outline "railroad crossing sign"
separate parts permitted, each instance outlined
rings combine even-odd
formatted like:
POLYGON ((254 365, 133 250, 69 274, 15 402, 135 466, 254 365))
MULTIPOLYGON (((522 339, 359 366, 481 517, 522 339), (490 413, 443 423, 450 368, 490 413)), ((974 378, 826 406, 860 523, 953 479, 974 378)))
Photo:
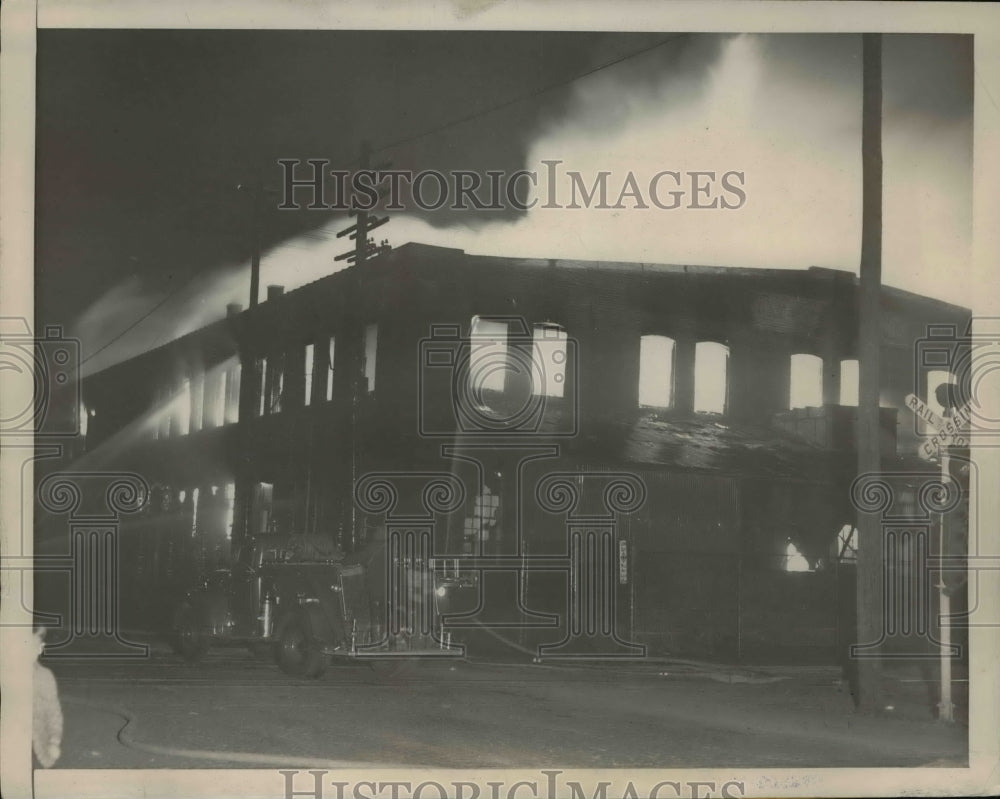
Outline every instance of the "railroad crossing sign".
POLYGON ((918 397, 911 393, 906 396, 906 406, 936 432, 924 440, 919 449, 919 455, 929 461, 938 456, 942 451, 951 446, 964 447, 969 446, 969 423, 971 418, 970 401, 955 409, 946 417, 940 416, 918 397))
MULTIPOLYGON (((940 462, 943 482, 950 479, 949 446, 967 447, 969 442, 970 402, 958 407, 952 407, 946 418, 937 414, 915 395, 911 393, 905 399, 907 407, 937 433, 924 440, 919 449, 920 456, 927 460, 937 458, 940 462)), ((944 721, 954 721, 954 706, 951 699, 951 645, 950 596, 941 570, 937 586, 938 591, 940 630, 940 700, 938 704, 939 718, 944 721)), ((939 537, 938 552, 942 554, 946 551, 946 532, 948 525, 942 513, 939 523, 939 537)))

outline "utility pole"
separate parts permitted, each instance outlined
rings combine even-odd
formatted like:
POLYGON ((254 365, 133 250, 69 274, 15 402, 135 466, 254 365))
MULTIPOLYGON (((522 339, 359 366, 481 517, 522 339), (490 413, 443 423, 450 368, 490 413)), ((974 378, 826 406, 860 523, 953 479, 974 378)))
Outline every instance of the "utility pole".
MULTIPOLYGON (((350 234, 349 238, 355 242, 355 248, 335 257, 335 261, 345 260, 352 264, 362 264, 368 257, 381 254, 389 250, 389 245, 385 240, 377 246, 368 236, 369 232, 383 225, 389 221, 389 216, 378 217, 362 209, 353 207, 353 202, 349 215, 357 217, 357 223, 336 233, 338 238, 350 234)), ((367 141, 363 141, 361 145, 359 167, 361 171, 371 170, 371 147, 367 141)), ((388 164, 380 165, 378 169, 387 168, 388 164)))
MULTIPOLYGON (((863 34, 862 192, 862 217, 859 313, 859 401, 856 431, 859 475, 881 471, 880 445, 880 310, 882 241, 882 47, 881 34, 863 34)), ((861 513, 858 518, 857 601, 857 648, 850 653, 857 673, 858 709, 871 712, 881 707, 881 663, 878 645, 884 631, 882 588, 884 581, 884 562, 881 524, 876 515, 861 513)))
POLYGON ((251 255, 251 274, 249 307, 254 309, 258 304, 260 276, 261 244, 261 231, 264 188, 262 179, 258 177, 252 184, 239 184, 236 190, 250 192, 252 201, 251 229, 250 236, 252 244, 251 255))
MULTIPOLYGON (((348 338, 355 337, 352 347, 353 354, 350 360, 350 408, 351 418, 350 449, 351 491, 348 500, 350 508, 350 535, 349 550, 353 551, 358 543, 358 524, 356 504, 353 500, 353 487, 356 483, 359 470, 358 450, 361 433, 359 426, 362 422, 359 412, 362 398, 367 396, 367 387, 362 367, 365 356, 365 330, 364 319, 360 318, 362 274, 357 268, 345 274, 347 297, 345 309, 353 331, 348 338)), ((377 246, 369 237, 368 233, 390 221, 388 216, 377 217, 358 207, 352 202, 349 214, 356 217, 356 223, 336 233, 339 239, 347 235, 355 242, 354 248, 335 257, 334 261, 345 261, 357 267, 365 263, 368 258, 388 252, 390 248, 386 240, 377 246)), ((371 162, 371 148, 369 142, 363 141, 360 148, 359 171, 376 171, 387 168, 389 164, 381 164, 373 169, 371 162)))
MULTIPOLYGON (((242 371, 239 389, 238 408, 238 424, 244 451, 249 451, 251 445, 249 420, 254 416, 255 392, 260 385, 255 346, 247 341, 254 338, 244 323, 238 326, 238 348, 242 371)), ((251 244, 251 273, 249 307, 252 311, 259 303, 260 270, 264 195, 273 193, 265 188, 262 175, 258 173, 257 177, 248 183, 241 183, 236 186, 237 191, 250 194, 252 206, 250 238, 251 244)), ((237 472, 234 502, 234 531, 232 543, 233 547, 244 542, 252 527, 253 491, 250 486, 253 472, 248 463, 241 459, 237 472), (240 535, 235 534, 238 526, 240 535)))

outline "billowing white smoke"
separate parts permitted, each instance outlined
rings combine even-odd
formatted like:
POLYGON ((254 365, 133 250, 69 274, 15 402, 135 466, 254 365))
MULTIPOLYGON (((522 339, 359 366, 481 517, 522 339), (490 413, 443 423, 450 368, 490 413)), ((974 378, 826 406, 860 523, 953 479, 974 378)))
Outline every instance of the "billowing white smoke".
MULTIPOLYGON (((592 259, 783 268, 822 266, 857 271, 860 233, 860 37, 791 37, 744 35, 735 37, 682 39, 573 83, 567 112, 543 125, 524 167, 538 171, 540 204, 514 221, 484 222, 484 214, 469 215, 468 223, 438 227, 398 211, 379 233, 396 245, 417 241, 501 256, 592 259), (661 171, 742 171, 747 202, 733 210, 635 208, 628 198, 624 209, 540 208, 549 190, 543 160, 558 160, 560 180, 572 169, 588 184, 607 171, 609 204, 614 204, 630 172, 645 193, 651 177, 661 171)), ((967 305, 969 280, 941 280, 941 272, 967 274, 971 239, 971 115, 932 119, 907 107, 907 97, 920 89, 907 83, 907 64, 887 39, 884 135, 885 182, 884 279, 886 283, 967 305)), ((228 302, 249 303, 249 265, 233 265, 183 286, 156 311, 87 363, 85 374, 155 346, 221 317, 228 302)), ((333 259, 350 245, 334 234, 347 224, 345 217, 263 255, 260 293, 271 282, 293 289, 343 267, 333 259)), ((133 281, 116 286, 84 314, 78 326, 86 357, 164 300, 133 281)), ((568 202, 568 181, 559 185, 561 200, 568 202)))
MULTIPOLYGON (((228 267, 201 276, 167 293, 148 291, 136 277, 114 286, 80 316, 71 334, 80 337, 84 361, 83 377, 161 345, 224 317, 227 303, 239 303, 245 308, 249 303, 250 265, 245 263, 228 267)), ((284 244, 263 255, 261 263, 260 300, 264 301, 267 284, 279 284, 290 290, 306 284, 345 267, 344 262, 335 262, 333 257, 346 249, 344 241, 331 232, 328 238, 314 235, 284 244)), ((346 223, 343 219, 330 227, 335 231, 342 228, 346 223)))

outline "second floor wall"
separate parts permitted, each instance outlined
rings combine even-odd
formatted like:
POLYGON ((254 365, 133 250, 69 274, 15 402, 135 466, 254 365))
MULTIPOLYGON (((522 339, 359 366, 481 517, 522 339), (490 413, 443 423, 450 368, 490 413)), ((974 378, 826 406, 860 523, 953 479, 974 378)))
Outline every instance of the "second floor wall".
MULTIPOLYGON (((780 273, 770 270, 689 270, 469 257, 458 251, 405 247, 357 272, 341 273, 283 296, 274 291, 268 302, 89 379, 84 392, 88 444, 95 445, 130 426, 143 441, 192 435, 206 429, 286 414, 309 414, 333 424, 355 423, 360 405, 386 435, 417 436, 474 427, 524 430, 543 409, 557 432, 587 434, 650 414, 664 418, 693 416, 733 423, 769 424, 775 414, 797 407, 857 403, 855 287, 852 276, 820 270, 780 273)), ((963 311, 920 298, 892 295, 884 304, 881 376, 883 406, 902 408, 907 393, 933 397, 933 381, 950 380, 948 367, 929 369, 919 361, 921 334, 930 324, 964 325, 963 311)))

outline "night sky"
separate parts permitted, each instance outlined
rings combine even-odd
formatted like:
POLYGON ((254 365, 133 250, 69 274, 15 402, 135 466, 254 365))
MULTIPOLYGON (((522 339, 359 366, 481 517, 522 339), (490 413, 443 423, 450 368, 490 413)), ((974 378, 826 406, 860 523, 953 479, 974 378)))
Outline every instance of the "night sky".
MULTIPOLYGON (((136 273, 159 288, 247 254, 249 205, 234 187, 263 171, 269 185, 281 185, 277 158, 328 157, 332 166, 353 167, 361 139, 368 138, 374 148, 433 129, 445 122, 563 81, 617 55, 649 46, 665 35, 437 33, 378 32, 80 31, 40 30, 38 56, 38 306, 44 315, 66 320, 97 299, 111 285, 136 273)), ((543 125, 562 114, 567 91, 558 89, 378 155, 397 168, 519 169, 525 165, 528 144, 543 125)), ((266 245, 329 221, 330 214, 274 213, 262 231, 266 245)))
MULTIPOLYGON (((567 33, 40 30, 38 34, 37 137, 36 324, 59 323, 83 338, 84 353, 93 353, 167 297, 165 305, 90 364, 102 366, 223 315, 225 300, 246 301, 251 211, 247 195, 235 188, 261 174, 269 185, 280 186, 279 158, 327 158, 332 166, 353 167, 360 140, 367 139, 394 168, 504 170, 531 168, 539 157, 559 157, 586 169, 681 168, 746 168, 753 181, 746 215, 729 219, 730 238, 704 250, 707 233, 685 217, 636 219, 635 248, 619 260, 856 268, 851 250, 837 249, 856 224, 856 208, 844 211, 844 230, 829 228, 830 246, 809 225, 825 226, 829 211, 804 220, 777 220, 775 233, 802 227, 800 246, 791 242, 777 255, 739 230, 760 229, 753 212, 775 218, 771 201, 800 209, 831 195, 853 207, 860 136, 860 36, 731 37, 714 35, 567 33), (789 183, 788 164, 767 161, 792 152, 820 171, 797 184, 789 183)), ((903 191, 935 195, 914 211, 935 222, 936 248, 966 259, 971 232, 971 37, 895 36, 886 38, 887 179, 903 191)), ((397 246, 411 239, 464 247, 467 251, 545 257, 609 257, 601 248, 616 221, 607 218, 547 219, 512 211, 484 215, 443 211, 400 215, 380 231, 397 246), (591 242, 573 224, 604 236, 591 242)), ((343 218, 333 212, 270 210, 261 229, 265 250, 264 281, 305 282, 346 246, 329 240, 343 218), (283 262, 320 256, 309 274, 282 274, 283 262)))

